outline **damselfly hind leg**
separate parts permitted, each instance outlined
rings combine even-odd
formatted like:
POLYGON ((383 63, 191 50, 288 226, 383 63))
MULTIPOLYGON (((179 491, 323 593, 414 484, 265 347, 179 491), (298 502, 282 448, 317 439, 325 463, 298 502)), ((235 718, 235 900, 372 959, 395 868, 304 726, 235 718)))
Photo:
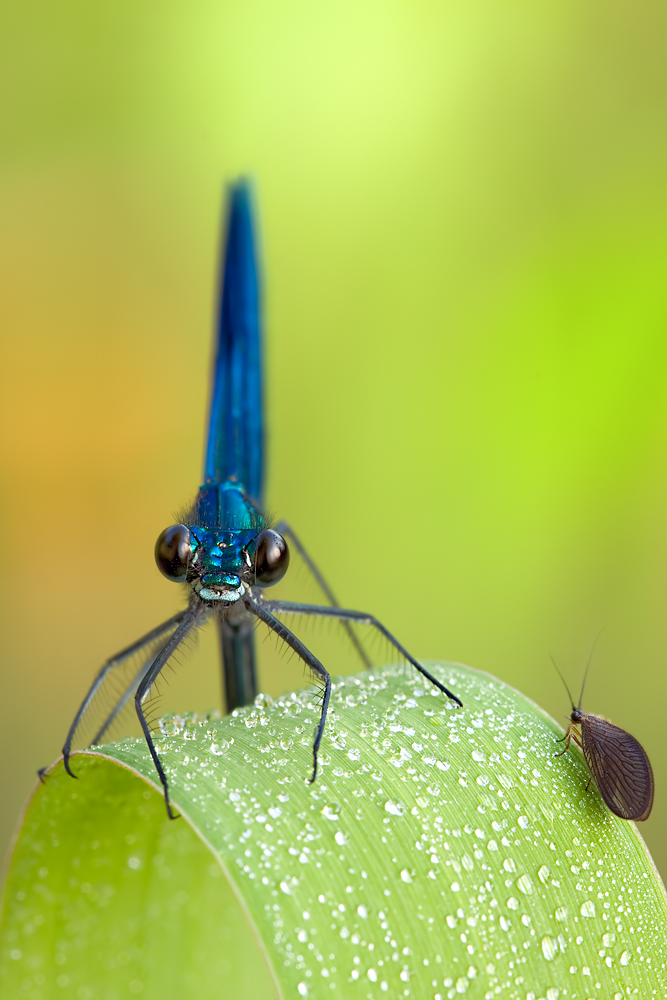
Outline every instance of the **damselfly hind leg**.
MULTIPOLYGON (((285 521, 280 521, 275 530, 288 539, 301 557, 331 606, 340 609, 340 605, 319 569, 290 525, 285 521)), ((349 621, 343 619, 343 625, 356 651, 365 667, 370 668, 372 663, 351 626, 349 621)))
MULTIPOLYGON (((74 739, 80 726, 87 720, 91 712, 94 700, 107 680, 114 675, 114 671, 126 664, 133 657, 157 642, 171 631, 175 630, 186 615, 188 611, 181 611, 176 614, 109 659, 99 671, 78 710, 70 727, 62 751, 65 769, 71 777, 76 777, 69 764, 74 739)), ((92 740, 88 740, 86 745, 93 745, 97 743, 118 713, 119 708, 127 699, 124 691, 118 699, 115 695, 112 710, 103 714, 107 724, 97 724, 93 730, 94 736, 92 740)), ((144 660, 136 669, 136 672, 129 685, 137 683, 147 664, 144 660)), ((38 771, 39 780, 44 780, 47 767, 38 771)), ((155 662, 152 656, 148 662, 155 662)))
POLYGON ((283 613, 327 617, 368 625, 374 628, 406 659, 425 677, 437 688, 460 707, 463 707, 461 700, 419 663, 375 617, 367 613, 335 607, 329 607, 282 601, 270 601, 260 600, 257 604, 272 613, 283 613))

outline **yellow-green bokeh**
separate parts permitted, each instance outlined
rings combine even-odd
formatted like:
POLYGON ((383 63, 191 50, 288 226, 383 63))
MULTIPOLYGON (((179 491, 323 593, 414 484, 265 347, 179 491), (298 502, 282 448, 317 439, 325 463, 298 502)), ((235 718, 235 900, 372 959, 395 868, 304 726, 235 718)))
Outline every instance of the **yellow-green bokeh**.
MULTIPOLYGON (((627 3, 358 2, 110 0, 51 3, 6 4, 0 38, 3 97, 0 260, 3 311, 0 404, 3 548, 2 728, 3 836, 7 839, 36 768, 52 760, 94 670, 108 655, 174 611, 178 597, 153 566, 153 540, 199 484, 222 182, 244 171, 256 178, 266 279, 270 445, 269 504, 297 527, 345 604, 374 611, 418 655, 462 660, 503 677, 559 716, 568 702, 547 658, 552 652, 576 687, 592 640, 603 625, 585 704, 638 735, 653 758, 657 785, 655 812, 643 830, 658 863, 667 871, 665 706, 667 505, 667 63, 663 57, 667 10, 652 0, 627 3)), ((213 637, 206 634, 181 671, 164 707, 205 708, 218 698, 213 637)), ((274 693, 302 682, 296 665, 268 659, 261 686, 274 693)))

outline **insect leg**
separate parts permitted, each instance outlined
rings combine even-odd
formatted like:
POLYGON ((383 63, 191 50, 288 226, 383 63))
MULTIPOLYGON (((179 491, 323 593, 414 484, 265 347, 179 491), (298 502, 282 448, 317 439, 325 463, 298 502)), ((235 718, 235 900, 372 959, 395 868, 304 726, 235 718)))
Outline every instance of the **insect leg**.
POLYGON ((200 608, 196 608, 187 611, 178 627, 153 660, 149 670, 145 673, 141 680, 134 696, 135 708, 151 755, 163 787, 167 812, 170 819, 175 819, 177 814, 173 814, 170 803, 168 783, 164 770, 153 741, 152 734, 142 708, 142 703, 163 668, 171 656, 194 626, 201 612, 200 608))
POLYGON ((336 618, 345 621, 354 621, 374 627, 428 680, 448 697, 462 707, 462 701, 424 668, 374 616, 362 612, 334 607, 317 606, 283 601, 261 601, 262 606, 271 612, 310 615, 336 618))
POLYGON ((284 624, 274 617, 264 604, 254 600, 250 597, 245 597, 244 602, 245 606, 271 629, 296 652, 309 668, 324 681, 324 692, 319 723, 316 730, 313 746, 313 770, 310 782, 314 782, 317 774, 317 757, 324 730, 331 692, 331 682, 330 675, 322 664, 300 641, 284 624))
POLYGON ((115 720, 134 694, 140 682, 149 670, 160 650, 159 648, 153 657, 148 660, 142 667, 140 672, 132 680, 115 704, 111 711, 104 720, 102 724, 91 740, 91 746, 96 746, 100 744, 103 738, 115 720))
MULTIPOLYGON (((65 769, 70 776, 76 777, 70 769, 69 762, 72 744, 76 730, 93 699, 108 674, 114 669, 172 628, 181 622, 188 613, 186 609, 175 615, 108 660, 100 670, 77 712, 68 732, 64 746, 62 750, 65 769)), ((43 772, 39 772, 42 779, 43 779, 43 772)))
MULTIPOLYGON (((331 606, 339 609, 340 606, 331 589, 316 565, 291 527, 286 521, 280 521, 276 526, 276 531, 288 538, 303 560, 331 606)), ((343 625, 350 639, 363 663, 366 668, 372 667, 372 663, 348 621, 343 621, 343 625)))
POLYGON ((555 742, 561 742, 566 741, 565 749, 555 756, 561 756, 565 754, 569 748, 571 740, 574 740, 577 745, 582 746, 578 732, 573 724, 570 724, 564 736, 555 742))

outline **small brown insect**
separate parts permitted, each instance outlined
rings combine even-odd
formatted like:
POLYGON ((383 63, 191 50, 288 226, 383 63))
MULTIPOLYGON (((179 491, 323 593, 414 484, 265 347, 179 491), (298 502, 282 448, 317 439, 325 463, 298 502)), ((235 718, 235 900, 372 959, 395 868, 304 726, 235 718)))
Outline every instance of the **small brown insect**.
POLYGON ((566 752, 572 739, 581 747, 589 769, 607 806, 619 817, 628 820, 642 821, 648 819, 652 808, 654 792, 654 780, 649 758, 640 743, 631 735, 602 716, 584 712, 581 708, 582 698, 591 657, 586 668, 578 707, 575 707, 570 691, 555 663, 552 659, 569 695, 572 708, 569 725, 566 734, 559 742, 567 741, 562 754, 566 752))

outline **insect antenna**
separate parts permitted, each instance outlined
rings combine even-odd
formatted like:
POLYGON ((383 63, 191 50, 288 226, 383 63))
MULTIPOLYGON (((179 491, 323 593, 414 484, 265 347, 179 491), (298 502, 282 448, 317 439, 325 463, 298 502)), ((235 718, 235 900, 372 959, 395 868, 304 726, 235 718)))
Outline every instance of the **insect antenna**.
POLYGON ((603 626, 597 634, 592 645, 589 655, 583 679, 582 684, 578 707, 580 710, 582 703, 584 690, 590 665, 591 663, 593 654, 599 638, 602 632, 607 626, 603 626))
POLYGON ((575 708, 574 702, 569 688, 565 680, 565 679, 557 665, 555 660, 551 654, 549 654, 552 662, 567 691, 571 704, 572 710, 576 709, 575 708))

